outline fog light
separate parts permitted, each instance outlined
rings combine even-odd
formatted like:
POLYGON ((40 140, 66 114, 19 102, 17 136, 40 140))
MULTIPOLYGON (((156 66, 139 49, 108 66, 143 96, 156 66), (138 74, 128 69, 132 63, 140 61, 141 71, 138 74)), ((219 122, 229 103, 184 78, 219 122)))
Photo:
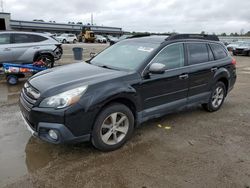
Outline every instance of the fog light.
POLYGON ((56 131, 52 130, 49 130, 48 135, 49 133, 49 135, 53 140, 57 140, 58 139, 58 135, 56 131))

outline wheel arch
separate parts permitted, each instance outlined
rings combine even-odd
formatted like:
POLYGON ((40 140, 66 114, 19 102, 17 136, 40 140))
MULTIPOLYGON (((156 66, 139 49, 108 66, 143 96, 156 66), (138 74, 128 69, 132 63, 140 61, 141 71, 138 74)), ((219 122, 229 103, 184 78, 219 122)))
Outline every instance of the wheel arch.
MULTIPOLYGON (((113 98, 112 98, 108 100, 107 100, 101 104, 99 106, 98 112, 96 113, 95 118, 95 120, 98 116, 103 110, 104 109, 110 105, 115 104, 122 104, 129 108, 131 111, 134 117, 134 122, 135 122, 134 126, 136 126, 136 121, 138 117, 137 116, 137 109, 136 102, 132 100, 131 99, 131 98, 123 96, 119 97, 120 96, 113 98)), ((93 129, 93 126, 92 127, 93 129)))
POLYGON ((33 58, 33 62, 35 62, 39 56, 44 55, 49 55, 54 58, 54 55, 52 51, 39 51, 37 52, 36 52, 33 58))
POLYGON ((215 79, 215 83, 219 82, 219 81, 223 83, 224 83, 224 84, 226 88, 226 94, 228 93, 229 85, 230 75, 229 71, 225 68, 220 68, 222 69, 219 69, 216 73, 214 77, 215 79))

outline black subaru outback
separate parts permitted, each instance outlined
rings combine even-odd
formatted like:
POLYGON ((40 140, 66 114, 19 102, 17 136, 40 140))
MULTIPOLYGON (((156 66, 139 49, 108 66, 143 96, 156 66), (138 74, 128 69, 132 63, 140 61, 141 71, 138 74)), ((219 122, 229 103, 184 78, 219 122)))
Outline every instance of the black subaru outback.
POLYGON ((36 136, 46 141, 57 144, 62 143, 90 141, 97 148, 103 151, 115 150, 123 145, 131 136, 135 127, 149 119, 159 117, 179 108, 192 104, 200 104, 209 112, 217 111, 222 105, 227 94, 233 87, 236 80, 236 62, 230 55, 225 47, 216 36, 187 34, 168 36, 151 36, 124 40, 106 49, 87 63, 77 63, 40 72, 26 82, 20 96, 20 106, 23 117, 27 123, 27 128, 36 136))

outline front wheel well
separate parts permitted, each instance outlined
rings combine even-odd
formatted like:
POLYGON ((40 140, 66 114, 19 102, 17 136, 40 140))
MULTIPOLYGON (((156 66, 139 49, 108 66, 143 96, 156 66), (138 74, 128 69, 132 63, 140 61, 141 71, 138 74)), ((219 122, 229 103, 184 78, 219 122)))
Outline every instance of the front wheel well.
POLYGON ((103 105, 99 111, 98 115, 96 116, 98 116, 101 111, 108 106, 116 103, 117 105, 117 103, 122 104, 126 106, 130 109, 134 116, 135 121, 135 123, 137 118, 136 111, 136 107, 134 103, 130 100, 126 98, 118 98, 114 99, 110 101, 109 101, 103 105))

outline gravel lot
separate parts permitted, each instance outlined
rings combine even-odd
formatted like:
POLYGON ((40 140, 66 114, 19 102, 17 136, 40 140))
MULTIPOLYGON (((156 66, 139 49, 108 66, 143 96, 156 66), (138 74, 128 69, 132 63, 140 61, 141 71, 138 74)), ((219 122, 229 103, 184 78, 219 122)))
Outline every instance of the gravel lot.
MULTIPOLYGON (((236 57, 238 70, 238 78, 234 89, 228 96, 221 110, 214 113, 205 112, 201 107, 194 106, 183 111, 174 113, 158 119, 149 121, 135 131, 133 138, 122 148, 116 151, 108 153, 103 153, 96 150, 88 143, 73 145, 55 145, 49 144, 32 137, 25 127, 20 115, 17 103, 19 92, 24 82, 22 80, 18 86, 8 86, 3 79, 0 84, 0 187, 109 187, 142 187, 146 188, 157 187, 198 187, 240 187, 245 188, 250 187, 250 92, 250 57, 236 57)), ((107 47, 107 45, 93 44, 78 44, 74 45, 65 45, 63 59, 57 64, 73 63, 72 46, 83 46, 84 50, 84 59, 88 59, 90 51, 99 51, 107 47)))

